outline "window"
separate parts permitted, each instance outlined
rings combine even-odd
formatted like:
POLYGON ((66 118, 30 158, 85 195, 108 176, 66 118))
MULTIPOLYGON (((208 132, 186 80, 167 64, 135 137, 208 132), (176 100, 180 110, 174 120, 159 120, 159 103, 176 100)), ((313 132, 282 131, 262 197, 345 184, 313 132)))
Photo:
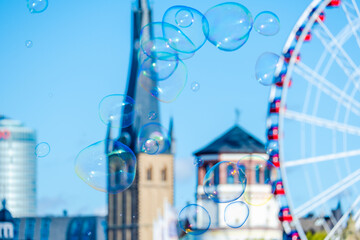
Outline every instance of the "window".
POLYGON ((244 175, 245 173, 246 175, 246 167, 243 165, 239 165, 239 169, 244 173, 242 175, 240 172, 240 177, 244 175))
POLYGON ((49 236, 49 231, 51 219, 47 218, 43 218, 45 219, 42 219, 41 223, 40 236, 40 240, 48 240, 49 236))
POLYGON ((18 240, 19 236, 19 230, 20 220, 18 219, 14 219, 14 240, 18 240))
POLYGON ((255 171, 256 183, 260 183, 260 167, 258 164, 255 169, 255 171))
POLYGON ((229 184, 233 184, 234 182, 234 175, 232 173, 234 170, 232 165, 228 165, 227 170, 227 183, 229 184))
POLYGON ((148 170, 147 168, 147 179, 149 182, 152 178, 152 169, 151 166, 148 170))
POLYGON ((161 172, 161 177, 162 181, 166 181, 167 180, 167 176, 165 175, 167 175, 167 171, 165 167, 161 172))
POLYGON ((271 175, 270 177, 271 170, 271 166, 269 165, 267 165, 264 172, 264 182, 265 184, 269 184, 271 181, 271 175))
POLYGON ((32 240, 33 238, 34 233, 35 219, 33 218, 28 218, 27 220, 26 218, 25 234, 25 239, 28 240, 32 240))

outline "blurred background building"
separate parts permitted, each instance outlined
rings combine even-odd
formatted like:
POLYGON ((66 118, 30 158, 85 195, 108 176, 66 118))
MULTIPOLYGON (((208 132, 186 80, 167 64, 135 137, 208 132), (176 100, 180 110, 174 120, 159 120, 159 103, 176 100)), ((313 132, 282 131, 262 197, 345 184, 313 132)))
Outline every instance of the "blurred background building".
POLYGON ((15 217, 35 216, 37 211, 36 188, 36 174, 37 174, 35 149, 36 143, 36 134, 34 130, 25 126, 21 121, 7 118, 3 116, 0 116, 0 198, 2 199, 6 198, 8 208, 15 217))

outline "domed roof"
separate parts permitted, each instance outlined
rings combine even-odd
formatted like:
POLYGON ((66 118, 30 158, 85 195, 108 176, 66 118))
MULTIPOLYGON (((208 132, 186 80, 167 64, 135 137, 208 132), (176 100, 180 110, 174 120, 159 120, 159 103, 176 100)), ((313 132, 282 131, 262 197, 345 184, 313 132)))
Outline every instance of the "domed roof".
POLYGON ((12 216, 10 212, 7 210, 5 204, 6 206, 6 201, 4 198, 2 202, 3 207, 0 211, 0 222, 12 222, 14 221, 12 216))

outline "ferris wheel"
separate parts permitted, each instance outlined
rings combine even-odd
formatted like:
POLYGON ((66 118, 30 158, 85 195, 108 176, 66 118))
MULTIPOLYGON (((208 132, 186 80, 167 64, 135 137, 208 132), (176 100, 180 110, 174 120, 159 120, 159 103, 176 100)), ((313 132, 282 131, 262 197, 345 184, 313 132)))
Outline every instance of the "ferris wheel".
POLYGON ((270 160, 281 171, 281 178, 274 183, 274 194, 280 204, 279 218, 289 239, 306 239, 310 227, 322 230, 327 239, 342 239, 349 217, 360 225, 360 21, 359 0, 313 0, 298 20, 284 46, 278 69, 270 91, 267 125, 267 146, 270 160))

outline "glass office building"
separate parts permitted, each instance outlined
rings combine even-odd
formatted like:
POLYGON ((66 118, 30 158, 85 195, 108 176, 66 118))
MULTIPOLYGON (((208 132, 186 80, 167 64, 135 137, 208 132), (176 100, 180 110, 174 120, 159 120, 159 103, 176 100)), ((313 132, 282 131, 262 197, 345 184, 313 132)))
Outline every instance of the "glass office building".
POLYGON ((34 152, 36 144, 36 134, 34 130, 26 127, 19 121, 0 116, 0 199, 6 198, 7 207, 14 217, 36 216, 36 157, 34 152))

